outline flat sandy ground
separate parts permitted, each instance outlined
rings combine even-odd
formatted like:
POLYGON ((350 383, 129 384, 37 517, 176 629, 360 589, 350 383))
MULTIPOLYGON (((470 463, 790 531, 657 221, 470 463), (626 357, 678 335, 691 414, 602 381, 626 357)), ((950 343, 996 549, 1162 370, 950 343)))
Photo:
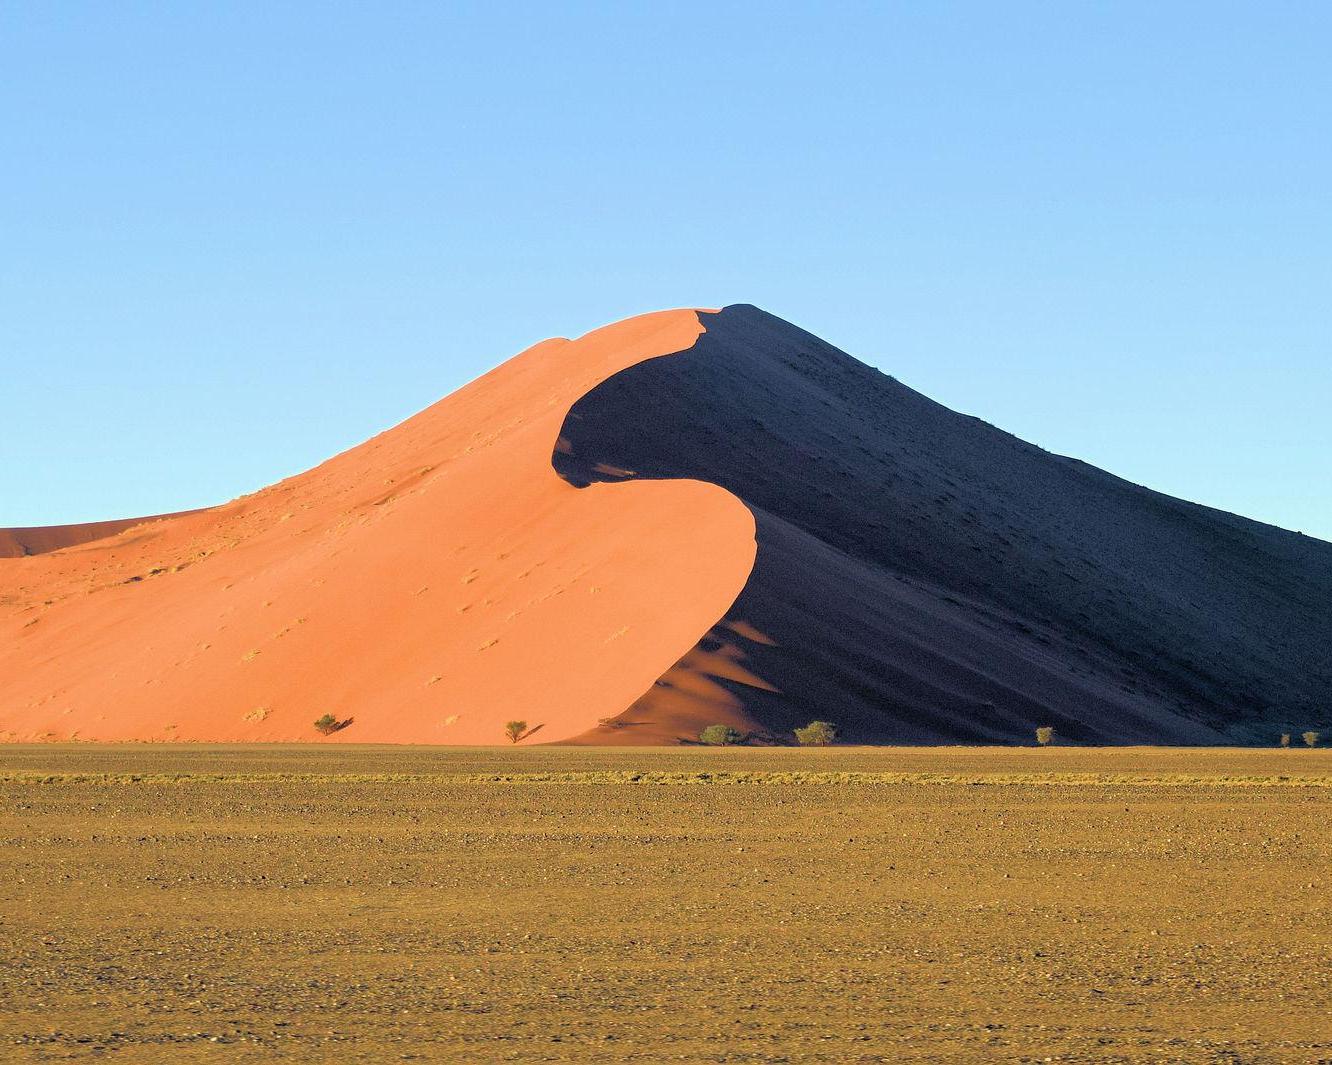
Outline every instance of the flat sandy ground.
POLYGON ((1326 896, 1332 859, 1332 751, 909 749, 471 749, 73 745, 0 749, 0 1061, 611 1061, 664 1062, 1051 1061, 1312 1062, 1332 1059, 1332 933, 1326 896))

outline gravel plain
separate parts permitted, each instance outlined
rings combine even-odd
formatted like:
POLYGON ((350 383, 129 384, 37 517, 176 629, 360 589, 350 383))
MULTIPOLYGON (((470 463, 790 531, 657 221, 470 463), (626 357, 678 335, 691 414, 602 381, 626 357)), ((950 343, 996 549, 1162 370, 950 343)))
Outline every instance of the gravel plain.
POLYGON ((951 748, 699 749, 84 746, 0 746, 0 1061, 389 1061, 878 1062, 882 1061, 1311 1062, 1332 1060, 1332 936, 1326 902, 1332 855, 1332 751, 951 748))

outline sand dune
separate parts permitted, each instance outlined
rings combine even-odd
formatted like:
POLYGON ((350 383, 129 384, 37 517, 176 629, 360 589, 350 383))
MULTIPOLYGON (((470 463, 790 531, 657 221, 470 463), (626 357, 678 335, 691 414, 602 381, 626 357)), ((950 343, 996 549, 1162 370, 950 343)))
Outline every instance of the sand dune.
POLYGON ((542 342, 405 423, 309 472, 209 511, 97 526, 0 532, 0 556, 0 575, 0 739, 286 740, 315 738, 310 722, 326 712, 351 723, 328 741, 494 744, 510 718, 534 727, 525 742, 673 743, 717 721, 776 738, 815 716, 839 722, 849 740, 919 742, 1027 740, 1038 723, 1073 739, 1102 742, 1270 742, 1275 729, 1325 724, 1332 681, 1332 545, 1156 494, 947 410, 791 325, 748 306, 716 312, 674 311, 637 317, 577 339, 542 342))
POLYGON ((330 740, 459 743, 501 743, 503 722, 523 718, 536 730, 526 742, 555 741, 579 734, 623 710, 719 617, 740 591, 754 561, 753 518, 745 506, 720 487, 686 480, 575 490, 557 476, 549 460, 561 422, 572 403, 602 380, 642 359, 688 348, 702 329, 694 311, 646 315, 571 341, 541 343, 409 421, 309 472, 211 511, 136 526, 109 538, 0 565, 0 738, 283 740, 316 738, 310 723, 325 712, 353 723, 330 740))

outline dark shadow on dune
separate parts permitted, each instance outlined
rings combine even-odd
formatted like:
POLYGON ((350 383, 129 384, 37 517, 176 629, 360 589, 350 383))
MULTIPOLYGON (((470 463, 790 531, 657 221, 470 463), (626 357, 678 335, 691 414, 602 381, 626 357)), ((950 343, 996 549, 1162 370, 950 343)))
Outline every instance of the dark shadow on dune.
POLYGON ((717 483, 743 500, 755 515, 759 553, 750 580, 727 616, 632 708, 636 717, 659 718, 667 702, 675 715, 736 705, 764 728, 780 732, 815 718, 835 720, 846 739, 909 742, 1030 741, 1038 724, 1076 742, 1265 742, 1276 725, 1323 722, 1332 666, 1332 545, 1151 492, 1077 461, 1055 456, 977 420, 948 410, 816 338, 751 306, 702 315, 707 331, 690 350, 637 364, 600 384, 570 409, 551 459, 556 471, 572 484, 686 477, 717 483))

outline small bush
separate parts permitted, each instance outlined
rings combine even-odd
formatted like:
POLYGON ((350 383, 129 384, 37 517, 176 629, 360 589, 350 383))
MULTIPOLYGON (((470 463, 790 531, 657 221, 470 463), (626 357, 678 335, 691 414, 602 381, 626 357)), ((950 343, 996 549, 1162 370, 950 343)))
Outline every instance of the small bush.
POLYGON ((1308 747, 1314 747, 1319 743, 1320 735, 1319 731, 1310 730, 1302 733, 1302 739, 1308 747))
POLYGON ((1284 748, 1289 748, 1291 745, 1291 735, 1288 733, 1283 733, 1280 737, 1280 746, 1284 748))
POLYGON ((831 745, 837 736, 837 728, 834 724, 823 721, 813 721, 807 727, 794 729, 797 742, 803 746, 824 746, 831 745))
POLYGON ((504 731, 511 743, 517 743, 527 733, 527 722, 524 720, 514 720, 506 723, 504 727, 504 731))
POLYGON ((706 745, 733 745, 739 743, 741 739, 740 733, 732 727, 721 724, 713 724, 703 729, 699 735, 699 741, 706 745))
POLYGON ((1049 726, 1044 726, 1035 728, 1035 733, 1038 744, 1042 746, 1047 746, 1051 744, 1054 738, 1055 732, 1054 728, 1049 726))
POLYGON ((315 729, 322 735, 329 735, 339 730, 342 723, 331 714, 325 713, 313 723, 315 729))

